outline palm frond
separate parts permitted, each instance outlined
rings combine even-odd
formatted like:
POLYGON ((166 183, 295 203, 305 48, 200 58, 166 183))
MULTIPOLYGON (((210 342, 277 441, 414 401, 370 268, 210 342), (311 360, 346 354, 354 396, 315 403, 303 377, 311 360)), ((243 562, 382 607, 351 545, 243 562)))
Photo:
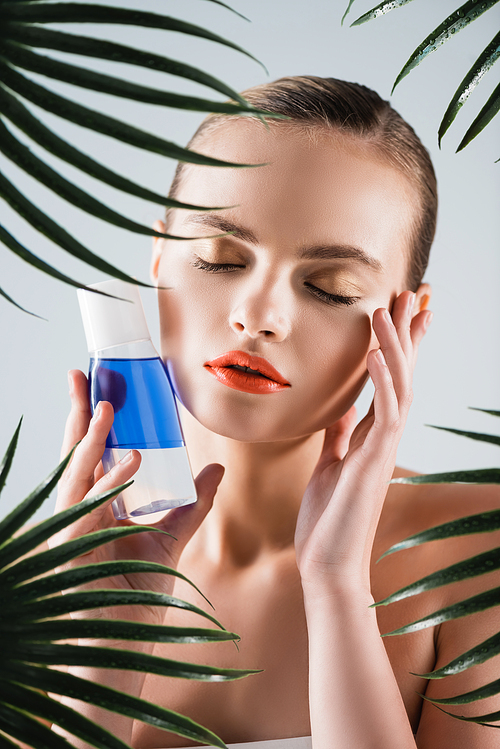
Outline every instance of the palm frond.
POLYGON ((21 417, 0 465, 0 494, 4 487, 10 471, 18 441, 23 418, 21 417))
POLYGON ((469 516, 442 524, 413 535, 395 544, 380 557, 379 561, 385 557, 393 553, 432 541, 480 533, 486 533, 493 532, 500 529, 500 510, 494 510, 469 516))
MULTIPOLYGON (((53 472, 16 508, 0 522, 0 637, 4 646, 0 667, 0 749, 11 749, 21 742, 37 749, 68 749, 72 744, 36 719, 43 718, 97 749, 126 749, 124 743, 87 718, 44 693, 68 696, 147 723, 200 743, 221 747, 226 745, 215 734, 187 717, 123 693, 49 667, 60 665, 84 665, 97 668, 124 669, 211 682, 239 679, 258 672, 254 670, 221 668, 158 657, 130 650, 80 644, 57 643, 71 639, 184 643, 238 641, 238 635, 227 631, 217 619, 197 606, 172 596, 147 590, 81 589, 82 585, 124 574, 157 573, 177 576, 198 589, 191 581, 175 570, 157 563, 131 559, 84 565, 56 573, 54 569, 110 541, 140 533, 164 533, 160 529, 131 525, 97 531, 36 554, 36 547, 123 490, 127 485, 82 501, 14 537, 52 491, 72 457, 72 450, 53 472), (217 629, 155 625, 116 619, 63 619, 59 617, 82 611, 129 605, 173 607, 188 611, 216 625, 217 629)), ((20 430, 19 422, 0 466, 0 492, 5 484, 12 465, 20 430)))
POLYGON ((260 65, 268 73, 264 65, 247 51, 232 42, 196 25, 175 18, 141 10, 111 7, 99 5, 59 2, 55 4, 40 4, 36 5, 21 3, 12 3, 8 2, 4 4, 2 15, 5 23, 35 24, 54 23, 101 23, 125 25, 179 32, 191 36, 203 38, 229 47, 247 56, 260 65))
POLYGON ((496 606, 500 605, 500 587, 497 587, 466 599, 458 603, 452 604, 390 632, 382 634, 383 637, 405 634, 418 631, 441 624, 444 622, 453 620, 484 611, 496 606))
MULTIPOLYGON (((412 53, 396 78, 391 91, 391 95, 399 83, 428 56, 466 27, 496 5, 499 0, 467 0, 434 29, 412 53)), ((459 111, 485 74, 489 71, 500 55, 500 36, 498 32, 494 38, 481 54, 458 86, 449 104, 438 129, 438 142, 440 147, 443 137, 456 117, 459 111)), ((467 131, 458 147, 457 153, 467 145, 481 132, 497 113, 500 107, 500 92, 497 88, 467 131)), ((391 11, 406 5, 412 0, 385 0, 356 19, 350 26, 357 26, 386 14, 391 11)), ((349 5, 343 17, 342 22, 353 5, 354 0, 350 0, 349 5)))
MULTIPOLYGON (((397 601, 443 586, 481 576, 500 569, 500 548, 494 548, 434 572, 400 589, 384 599, 377 602, 372 606, 389 605, 397 601)), ((493 510, 447 522, 413 535, 394 545, 384 553, 382 557, 432 541, 443 540, 471 534, 495 532, 500 529, 500 510, 493 510)), ((500 606, 500 587, 496 587, 450 605, 383 635, 388 636, 403 635, 500 606)), ((427 679, 442 679, 483 663, 500 654, 500 631, 457 656, 440 668, 428 673, 414 675, 427 679)), ((485 469, 477 471, 461 471, 395 480, 394 483, 416 484, 421 483, 453 483, 460 480, 469 483, 500 483, 500 469, 485 469)), ((500 693, 500 678, 469 692, 448 698, 434 699, 422 696, 437 706, 466 704, 500 693)), ((500 444, 500 436, 468 431, 437 427, 446 431, 493 444, 500 444)), ((450 716, 484 725, 500 720, 500 712, 467 718, 445 711, 450 716)), ((475 409, 496 416, 500 415, 497 410, 475 409)))
POLYGON ((483 663, 496 655, 500 654, 500 632, 475 646, 458 657, 453 659, 442 667, 431 672, 422 674, 413 674, 422 678, 431 679, 439 679, 462 672, 476 665, 483 663))
POLYGON ((5 116, 17 127, 46 150, 92 177, 121 191, 151 202, 160 204, 166 207, 179 208, 198 211, 211 210, 223 210, 221 206, 210 207, 188 204, 163 196, 133 182, 112 171, 69 144, 44 125, 17 99, 7 91, 0 88, 0 114, 5 116))
POLYGON ((491 69, 493 65, 500 57, 500 32, 495 35, 491 43, 485 49, 478 58, 459 85, 444 115, 439 127, 438 134, 438 144, 440 147, 442 138, 456 117, 460 109, 467 100, 486 73, 491 69))
POLYGON ((457 149, 457 153, 467 146, 489 123, 498 112, 500 108, 500 83, 499 83, 465 134, 457 149))
POLYGON ((467 27, 470 22, 476 20, 483 14, 497 4, 498 0, 468 0, 461 7, 447 17, 439 26, 434 29, 418 47, 414 50, 398 75, 392 89, 391 94, 404 77, 405 77, 426 58, 426 57, 452 38, 460 31, 467 27))
MULTIPOLYGON (((2 669, 10 681, 27 685, 40 690, 81 700, 129 717, 193 740, 226 749, 225 744, 214 734, 190 719, 171 710, 165 709, 141 699, 133 697, 117 690, 90 682, 73 675, 46 668, 18 662, 9 661, 2 665, 2 669)), ((39 744, 31 744, 38 748, 39 744)))
POLYGON ((491 444, 500 445, 500 436, 482 433, 473 432, 461 430, 433 425, 426 425, 432 428, 437 429, 461 436, 464 436, 471 439, 479 441, 483 441, 491 444))
POLYGON ((373 604, 374 607, 389 604, 421 593, 430 590, 491 572, 500 569, 500 548, 496 548, 444 568, 400 589, 384 599, 373 604))
POLYGON ((35 313, 30 311, 23 307, 18 303, 8 294, 0 287, 0 296, 7 300, 7 301, 20 310, 31 316, 35 317, 42 320, 47 321, 46 319, 39 315, 35 313))
POLYGON ((386 0, 378 5, 355 20, 350 26, 356 26, 379 17, 386 14, 392 10, 402 7, 413 0, 386 0))
MULTIPOLYGON (((245 167, 258 165, 234 164, 206 157, 84 106, 25 77, 20 71, 24 70, 45 76, 49 81, 62 81, 73 86, 76 92, 85 89, 138 102, 179 109, 263 118, 274 116, 254 108, 230 86, 207 72, 181 61, 112 41, 67 32, 68 25, 87 23, 113 25, 117 30, 131 25, 139 28, 161 30, 164 34, 180 33, 207 43, 221 45, 262 65, 254 56, 232 41, 198 25, 163 14, 89 3, 16 0, 1 1, 0 9, 0 151, 19 167, 64 199, 88 213, 123 229, 153 236, 160 236, 151 229, 120 214, 62 176, 37 156, 6 127, 6 118, 43 148, 93 177, 115 188, 168 207, 221 211, 225 206, 189 206, 157 194, 116 173, 67 142, 49 128, 24 105, 29 102, 52 114, 127 144, 173 159, 202 165, 245 167), (40 53, 41 48, 95 60, 106 60, 160 72, 198 84, 225 96, 228 101, 215 101, 198 96, 189 96, 134 83, 123 77, 108 75, 40 53), (48 27, 53 23, 59 24, 58 30, 48 27)), ((4 174, 0 186, 0 196, 24 219, 62 249, 102 272, 133 284, 138 282, 83 246, 80 242, 34 205, 28 196, 24 198, 4 174)), ((80 288, 85 286, 43 261, 13 237, 7 226, 0 242, 24 260, 53 278, 80 288)), ((245 19, 245 17, 220 0, 209 1, 245 19)), ((24 311, 24 307, 13 299, 7 291, 0 290, 2 297, 24 311)))

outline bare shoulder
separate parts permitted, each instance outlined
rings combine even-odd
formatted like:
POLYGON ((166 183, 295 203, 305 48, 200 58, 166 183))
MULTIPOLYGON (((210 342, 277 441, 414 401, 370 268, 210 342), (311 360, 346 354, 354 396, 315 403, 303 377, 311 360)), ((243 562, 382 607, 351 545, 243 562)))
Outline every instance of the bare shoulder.
MULTIPOLYGON (((374 598, 379 601, 403 587, 425 576, 500 546, 500 531, 479 533, 435 541, 395 553, 376 563, 377 559, 394 544, 413 534, 456 519, 500 509, 500 486, 454 484, 432 485, 418 485, 392 484, 389 490, 374 546, 372 573, 374 598)), ((441 679, 410 681, 408 672, 427 673, 450 663, 500 632, 500 607, 490 606, 475 614, 450 619, 415 633, 385 638, 386 646, 400 684, 408 688, 407 702, 411 701, 410 691, 415 690, 434 700, 470 692, 498 679, 500 669, 496 658, 441 679)), ((381 632, 387 632, 500 586, 500 573, 493 564, 490 572, 483 566, 482 574, 448 584, 378 609, 381 632)), ((465 746, 470 749, 498 747, 498 731, 452 719, 427 701, 415 707, 413 725, 417 735, 419 748, 465 746)), ((466 716, 487 714, 500 710, 500 699, 498 694, 476 702, 459 706, 447 705, 443 707, 450 712, 466 716)), ((396 469, 395 478, 416 475, 410 471, 396 469)))

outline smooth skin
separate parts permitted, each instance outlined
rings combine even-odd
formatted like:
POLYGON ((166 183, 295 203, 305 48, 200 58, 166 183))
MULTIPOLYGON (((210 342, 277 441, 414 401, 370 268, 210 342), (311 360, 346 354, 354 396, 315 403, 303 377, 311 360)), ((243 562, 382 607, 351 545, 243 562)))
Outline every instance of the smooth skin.
MULTIPOLYGON (((493 749, 499 742, 497 731, 454 720, 418 697, 417 691, 436 697, 467 691, 496 677, 491 661, 447 680, 427 682, 412 674, 431 671, 496 631, 498 616, 490 612, 406 636, 381 639, 380 635, 471 593, 500 583, 492 578, 448 587, 377 610, 369 604, 433 570, 498 544, 498 534, 435 543, 376 561, 391 544, 432 524, 499 506, 495 487, 388 487, 391 477, 411 473, 395 467, 396 454, 411 402, 411 383, 419 345, 431 320, 426 283, 415 294, 405 289, 409 231, 415 196, 407 179, 359 142, 329 134, 312 138, 297 129, 272 126, 269 131, 240 120, 220 127, 200 149, 222 158, 269 165, 255 170, 222 170, 188 167, 178 198, 194 203, 237 206, 220 214, 238 230, 230 237, 211 239, 217 220, 176 212, 169 230, 202 239, 184 243, 155 241, 151 274, 158 284, 163 355, 181 400, 180 412, 199 499, 195 505, 170 511, 158 525, 178 538, 142 535, 92 552, 84 562, 115 558, 153 559, 179 568, 214 603, 219 620, 242 637, 238 654, 232 643, 154 646, 155 654, 226 667, 262 668, 264 672, 236 682, 212 684, 76 668, 70 671, 128 691, 191 716, 230 742, 312 735, 314 749, 493 749), (234 348, 267 358, 291 384, 290 389, 263 396, 226 389, 205 371, 202 363, 234 348), (359 248, 376 263, 343 256, 303 261, 300 252, 316 247, 359 248), (376 390, 370 411, 358 424, 353 404, 368 375, 376 390), (310 286, 331 294, 357 298, 353 303, 325 302, 310 286), (195 265, 193 253, 204 262, 234 266, 209 272, 195 265)), ((71 406, 62 453, 81 440, 60 484, 57 510, 130 479, 140 463, 137 452, 104 477, 99 463, 113 415, 106 402, 91 421, 84 373, 71 371, 71 406)), ((179 737, 74 703, 137 748, 193 746, 179 737)), ((154 575, 114 579, 113 585, 169 591, 202 607, 206 605, 186 583, 154 575)), ((160 612, 136 607, 103 614, 180 625, 194 622, 192 613, 177 611, 160 612)), ((70 527, 56 543, 95 529, 117 525, 109 505, 70 527)), ((500 708, 493 698, 456 711, 468 715, 500 708)))

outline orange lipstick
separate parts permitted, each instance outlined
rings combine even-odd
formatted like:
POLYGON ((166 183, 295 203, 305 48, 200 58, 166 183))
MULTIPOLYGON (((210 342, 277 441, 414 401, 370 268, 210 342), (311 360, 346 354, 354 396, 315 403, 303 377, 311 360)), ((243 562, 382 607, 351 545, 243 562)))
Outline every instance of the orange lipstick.
POLYGON ((291 386, 275 368, 265 358, 253 356, 241 351, 230 351, 204 364, 205 369, 223 384, 238 391, 256 394, 262 394, 278 392, 291 386))

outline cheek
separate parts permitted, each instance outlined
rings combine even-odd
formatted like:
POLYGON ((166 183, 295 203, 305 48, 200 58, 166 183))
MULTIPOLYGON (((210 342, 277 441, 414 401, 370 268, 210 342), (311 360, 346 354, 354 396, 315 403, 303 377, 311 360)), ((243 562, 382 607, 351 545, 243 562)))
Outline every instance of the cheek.
POLYGON ((195 273, 179 258, 172 256, 172 263, 166 258, 162 262, 164 271, 160 276, 160 284, 169 288, 158 292, 162 357, 167 358, 177 358, 183 354, 188 357, 193 353, 194 347, 200 347, 200 343, 209 345, 217 331, 221 332, 223 323, 223 294, 214 293, 213 285, 207 283, 200 273, 195 273))
POLYGON ((307 354, 305 360, 309 362, 310 390, 304 397, 301 407, 305 413, 309 412, 313 421, 311 430, 316 431, 330 425, 344 414, 357 398, 367 380, 366 359, 369 351, 379 345, 372 329, 370 315, 365 312, 354 313, 349 310, 340 316, 326 329, 320 330, 320 326, 314 326, 303 332, 304 339, 308 335, 307 354))

